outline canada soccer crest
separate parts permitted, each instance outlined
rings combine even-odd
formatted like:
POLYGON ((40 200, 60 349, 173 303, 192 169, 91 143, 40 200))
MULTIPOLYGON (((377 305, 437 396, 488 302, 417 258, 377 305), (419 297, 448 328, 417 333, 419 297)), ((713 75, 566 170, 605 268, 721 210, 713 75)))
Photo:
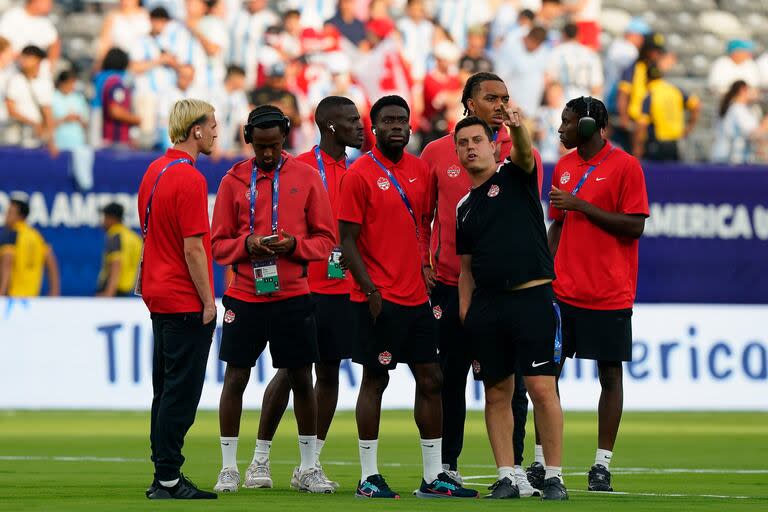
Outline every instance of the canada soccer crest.
POLYGON ((479 361, 475 360, 473 360, 472 363, 472 367, 473 371, 475 374, 479 374, 481 371, 481 366, 479 361))
MULTIPOLYGON (((247 189, 245 193, 245 195, 246 199, 250 201, 251 197, 251 193, 250 189, 247 189)), ((256 197, 258 197, 258 191, 256 191, 256 197)))
POLYGON ((224 318, 224 322, 230 324, 228 323, 232 323, 235 319, 235 314, 232 310, 228 309, 225 313, 224 318))
POLYGON ((498 196, 499 192, 500 192, 500 188, 497 184, 492 184, 487 193, 487 196, 492 198, 498 196))
POLYGON ((388 190, 390 187, 390 183, 388 179, 383 177, 379 177, 377 181, 377 184, 380 189, 384 191, 388 190))
POLYGON ((566 171, 566 172, 562 174, 560 180, 560 184, 563 185, 567 183, 570 179, 570 173, 566 171))
POLYGON ((433 307, 433 314, 435 318, 439 320, 442 316, 443 313, 441 308, 438 304, 437 306, 433 307))
POLYGON ((386 366, 390 364, 392 360, 392 356, 390 352, 386 351, 379 353, 378 359, 379 363, 386 366))
POLYGON ((450 178, 455 178, 459 176, 461 171, 459 167, 455 165, 451 165, 447 170, 447 173, 450 178))

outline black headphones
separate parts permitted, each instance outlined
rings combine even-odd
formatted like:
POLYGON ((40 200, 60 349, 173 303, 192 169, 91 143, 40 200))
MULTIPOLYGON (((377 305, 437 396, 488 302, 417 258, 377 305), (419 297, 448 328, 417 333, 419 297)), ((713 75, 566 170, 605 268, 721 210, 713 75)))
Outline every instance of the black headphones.
POLYGON ((578 120, 577 129, 578 134, 585 139, 592 137, 598 130, 597 122, 590 114, 590 108, 593 100, 591 96, 583 97, 586 104, 586 114, 578 120))
POLYGON ((291 126, 289 118, 280 112, 274 111, 266 111, 255 115, 243 126, 243 132, 244 140, 247 144, 251 144, 253 140, 253 129, 261 125, 273 123, 281 124, 286 138, 289 135, 291 126))

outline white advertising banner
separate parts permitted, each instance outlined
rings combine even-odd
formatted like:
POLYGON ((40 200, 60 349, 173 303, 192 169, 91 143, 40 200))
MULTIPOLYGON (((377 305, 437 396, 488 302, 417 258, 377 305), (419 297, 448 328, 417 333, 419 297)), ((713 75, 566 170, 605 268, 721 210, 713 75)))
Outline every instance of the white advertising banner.
MULTIPOLYGON (((0 307, 0 408, 149 409, 151 398, 152 329, 147 311, 140 299, 43 298, 22 300, 1 298, 0 307)), ((765 328, 768 306, 638 305, 633 320, 634 341, 633 362, 624 364, 625 410, 768 410, 768 332, 765 328)), ((564 409, 595 410, 600 389, 594 362, 568 360, 560 385, 564 409)), ((214 336, 201 403, 201 408, 216 409, 225 367, 217 358, 221 330, 219 326, 214 336)), ((413 405, 414 385, 407 367, 401 365, 392 375, 383 403, 386 408, 409 408, 413 405)), ((245 396, 244 405, 250 408, 259 408, 264 388, 274 373, 267 351, 258 362, 245 396)), ((339 409, 354 409, 361 372, 360 366, 344 361, 341 368, 339 409)), ((470 378, 467 387, 468 407, 478 409, 483 405, 481 387, 470 378)))

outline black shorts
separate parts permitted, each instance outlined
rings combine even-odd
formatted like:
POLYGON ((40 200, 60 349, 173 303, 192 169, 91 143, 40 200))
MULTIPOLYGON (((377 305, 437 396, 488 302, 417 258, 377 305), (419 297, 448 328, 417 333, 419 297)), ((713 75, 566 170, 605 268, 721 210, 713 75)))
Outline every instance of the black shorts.
POLYGON ((449 285, 438 281, 432 291, 430 299, 433 315, 437 319, 438 329, 438 344, 441 361, 448 357, 465 359, 471 362, 471 345, 468 334, 459 320, 459 306, 458 287, 449 285))
POLYGON ((517 372, 527 376, 556 375, 558 368, 555 358, 555 341, 558 321, 554 306, 554 295, 550 284, 521 290, 510 291, 476 288, 465 322, 465 327, 471 333, 474 359, 472 366, 476 380, 498 382, 517 372))
POLYGON ((273 368, 300 368, 318 361, 317 334, 313 304, 309 295, 301 296, 275 302, 253 303, 238 300, 225 295, 222 300, 225 309, 219 359, 237 367, 253 367, 269 341, 270 352, 273 368))
POLYGON ((591 310, 577 307, 558 301, 562 315, 563 339, 563 354, 567 357, 610 362, 632 361, 632 328, 631 323, 632 309, 612 310, 591 310))
POLYGON ((390 370, 395 368, 398 363, 417 364, 438 362, 437 349, 437 327, 429 302, 416 306, 405 306, 384 300, 381 313, 375 322, 371 317, 368 302, 352 303, 357 312, 354 316, 356 320, 357 343, 354 352, 353 361, 373 370, 390 370))
POLYGON ((352 304, 349 299, 349 294, 323 294, 313 293, 312 297, 315 307, 315 314, 317 326, 317 336, 320 361, 336 361, 352 357, 353 333, 350 320, 353 314, 352 304))

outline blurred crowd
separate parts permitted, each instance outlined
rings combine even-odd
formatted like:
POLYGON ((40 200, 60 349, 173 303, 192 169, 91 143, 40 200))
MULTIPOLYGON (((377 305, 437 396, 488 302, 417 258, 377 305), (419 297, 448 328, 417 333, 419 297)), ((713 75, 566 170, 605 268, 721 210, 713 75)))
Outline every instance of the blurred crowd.
MULTIPOLYGON (((507 84, 512 98, 534 130, 544 161, 556 161, 563 152, 557 134, 562 108, 568 99, 586 94, 605 99, 614 116, 609 136, 638 157, 659 160, 679 160, 678 144, 697 126, 701 101, 665 78, 665 72, 675 66, 675 55, 666 50, 663 34, 654 33, 641 18, 632 18, 622 36, 601 48, 600 0, 278 0, 123 0, 100 3, 104 22, 96 43, 92 69, 79 69, 61 58, 61 40, 50 18, 52 0, 26 0, 0 14, 0 121, 3 144, 71 151, 86 166, 94 148, 109 146, 158 150, 168 146, 167 119, 170 106, 178 99, 196 96, 215 105, 220 132, 215 158, 233 158, 247 153, 240 129, 254 105, 269 103, 277 105, 292 119, 290 150, 304 151, 317 141, 312 116, 318 101, 330 94, 350 97, 363 113, 380 96, 399 93, 412 105, 413 151, 450 131, 463 114, 460 99, 465 78, 479 71, 496 72, 507 84)), ((760 91, 768 89, 768 52, 759 57, 751 40, 732 40, 712 68, 707 87, 719 102, 711 160, 742 164, 764 157, 768 120, 759 109, 760 91)))

